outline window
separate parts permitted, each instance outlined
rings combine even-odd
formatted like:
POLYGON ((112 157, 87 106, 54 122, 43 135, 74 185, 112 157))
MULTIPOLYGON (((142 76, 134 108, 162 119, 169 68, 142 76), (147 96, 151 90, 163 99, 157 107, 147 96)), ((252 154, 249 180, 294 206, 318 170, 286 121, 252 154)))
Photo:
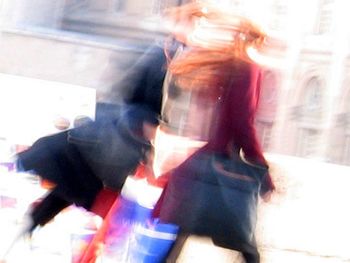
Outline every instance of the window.
POLYGON ((333 17, 334 11, 334 0, 322 0, 320 5, 320 9, 316 28, 316 34, 325 34, 330 32, 332 28, 333 17))
POLYGON ((261 103, 266 104, 272 104, 276 103, 277 97, 277 92, 276 87, 277 83, 275 75, 271 72, 267 72, 264 76, 262 83, 261 96, 261 103))
POLYGON ((308 115, 312 114, 316 112, 320 112, 322 108, 322 85, 320 79, 317 77, 312 77, 306 84, 304 92, 305 92, 305 96, 303 102, 303 113, 304 115, 308 115))
POLYGON ((303 157, 314 157, 317 153, 317 143, 319 132, 319 131, 315 129, 301 128, 299 132, 297 155, 303 157))
POLYGON ((270 145, 271 147, 272 129, 272 123, 261 123, 259 126, 260 141, 263 149, 265 151, 269 150, 270 145))
POLYGON ((206 2, 228 6, 235 7, 240 7, 242 3, 242 0, 218 0, 220 1, 216 0, 207 0, 206 2))
POLYGON ((286 20, 288 13, 288 9, 285 1, 275 0, 272 4, 272 10, 273 18, 272 18, 270 26, 272 30, 274 30, 279 31, 284 29, 286 25, 287 19, 286 20))
MULTIPOLYGON (((342 125, 343 135, 344 137, 337 139, 343 141, 342 154, 341 159, 341 163, 345 165, 350 165, 350 108, 348 105, 346 110, 343 114, 339 114, 340 125, 342 125)), ((350 97, 350 92, 348 91, 346 96, 343 98, 347 99, 344 101, 349 101, 350 97)), ((348 84, 348 81, 344 82, 348 84)))
POLYGON ((350 165, 350 137, 348 134, 345 138, 343 154, 342 158, 343 160, 343 164, 350 165))
POLYGON ((164 36, 164 24, 160 22, 163 9, 178 4, 179 0, 149 0, 145 1, 131 0, 68 0, 65 5, 62 21, 62 29, 75 32, 84 33, 95 36, 111 37, 118 40, 127 39, 141 45, 145 43, 146 45, 158 38, 164 36))
POLYGON ((80 10, 86 10, 88 8, 89 4, 89 0, 67 0, 65 3, 64 7, 64 11, 65 13, 69 13, 78 12, 80 10))

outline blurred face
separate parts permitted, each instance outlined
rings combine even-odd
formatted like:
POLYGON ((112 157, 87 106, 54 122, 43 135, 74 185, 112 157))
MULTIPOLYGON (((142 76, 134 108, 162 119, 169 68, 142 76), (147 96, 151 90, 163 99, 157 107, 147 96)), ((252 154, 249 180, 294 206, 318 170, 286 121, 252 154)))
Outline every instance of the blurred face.
POLYGON ((251 23, 248 19, 224 9, 220 9, 219 6, 212 4, 206 4, 205 1, 193 1, 191 3, 168 10, 166 14, 169 22, 170 22, 170 30, 176 39, 188 46, 204 48, 208 50, 214 50, 219 51, 231 49, 235 50, 238 55, 252 44, 257 45, 264 40, 264 36, 260 30, 251 23))
POLYGON ((172 16, 172 20, 175 21, 170 24, 170 30, 178 41, 183 43, 189 46, 193 46, 206 48, 213 49, 221 49, 228 45, 226 43, 232 43, 233 39, 233 30, 232 26, 223 26, 221 20, 217 21, 214 19, 205 17, 200 13, 205 13, 209 11, 204 7, 201 7, 203 8, 196 10, 197 11, 190 15, 186 9, 184 12, 179 12, 174 16, 172 16))
POLYGON ((180 14, 180 16, 176 22, 171 25, 171 29, 170 29, 176 39, 177 40, 182 43, 187 44, 188 42, 188 37, 193 31, 194 27, 194 23, 193 18, 191 19, 185 16, 181 16, 180 14))

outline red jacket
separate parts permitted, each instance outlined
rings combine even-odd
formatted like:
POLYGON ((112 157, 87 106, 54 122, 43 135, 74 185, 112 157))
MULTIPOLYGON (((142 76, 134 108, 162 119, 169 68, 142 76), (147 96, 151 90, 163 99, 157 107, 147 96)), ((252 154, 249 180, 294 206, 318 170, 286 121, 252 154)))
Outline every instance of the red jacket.
MULTIPOLYGON (((264 166, 268 166, 267 162, 264 157, 262 149, 256 135, 254 121, 259 100, 261 76, 261 71, 259 67, 253 63, 243 62, 238 62, 231 66, 223 65, 223 68, 226 72, 228 77, 220 81, 225 81, 226 87, 221 94, 218 105, 217 113, 214 119, 215 123, 212 127, 211 134, 207 147, 208 150, 217 152, 228 153, 230 146, 238 152, 242 149, 247 159, 252 162, 264 166)), ((262 193, 275 189, 269 173, 263 182, 262 189, 262 193)))

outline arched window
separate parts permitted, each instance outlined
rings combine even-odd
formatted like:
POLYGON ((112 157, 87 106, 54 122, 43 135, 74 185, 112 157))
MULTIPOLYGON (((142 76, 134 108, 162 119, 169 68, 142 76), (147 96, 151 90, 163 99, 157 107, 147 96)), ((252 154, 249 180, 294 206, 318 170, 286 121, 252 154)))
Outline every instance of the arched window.
MULTIPOLYGON (((346 165, 350 165, 350 105, 347 105, 347 107, 344 113, 343 115, 342 113, 343 122, 342 120, 343 126, 342 128, 344 132, 344 138, 340 138, 340 140, 344 140, 343 147, 343 149, 341 159, 341 163, 346 165)), ((346 101, 349 101, 350 97, 350 91, 348 91, 346 97, 345 95, 346 101)), ((350 81, 346 81, 345 83, 349 84, 350 82, 350 81)))
POLYGON ((306 128, 301 128, 299 131, 297 145, 297 155, 303 157, 314 157, 318 150, 318 137, 320 133, 320 131, 316 129, 306 128))
POLYGON ((258 111, 256 121, 257 129, 260 141, 264 150, 266 151, 270 148, 272 140, 272 131, 276 113, 277 107, 277 84, 276 73, 269 71, 263 73, 263 75, 260 98, 258 111))
POLYGON ((304 93, 305 93, 303 101, 303 111, 304 115, 307 115, 312 114, 316 112, 320 112, 322 108, 322 83, 318 77, 312 77, 306 84, 305 88, 304 89, 304 93))
POLYGON ((277 82, 275 74, 272 72, 266 72, 264 75, 262 82, 261 96, 260 101, 261 99, 261 104, 265 104, 266 105, 271 104, 275 104, 277 100, 277 90, 276 88, 277 82))
POLYGON ((297 155, 304 157, 317 157, 319 148, 319 139, 321 134, 321 127, 319 126, 321 123, 323 103, 323 83, 319 77, 313 75, 306 83, 300 96, 301 114, 299 120, 299 129, 297 143, 297 155))

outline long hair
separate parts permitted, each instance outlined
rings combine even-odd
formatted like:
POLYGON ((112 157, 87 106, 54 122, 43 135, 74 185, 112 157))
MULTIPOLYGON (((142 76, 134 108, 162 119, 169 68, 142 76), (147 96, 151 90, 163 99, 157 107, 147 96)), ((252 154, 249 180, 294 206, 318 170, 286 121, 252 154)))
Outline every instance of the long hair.
MULTIPOLYGON (((258 26, 248 19, 239 15, 222 10, 202 2, 195 2, 169 9, 165 13, 166 17, 176 23, 183 23, 184 26, 191 26, 191 29, 186 36, 186 42, 187 48, 172 60, 168 55, 167 46, 165 46, 165 53, 169 59, 168 68, 173 75, 188 79, 192 78, 192 85, 181 85, 184 89, 198 86, 193 84, 193 80, 198 83, 203 82, 211 83, 220 76, 215 73, 223 74, 222 67, 229 65, 233 66, 245 61, 251 61, 246 52, 249 47, 260 49, 264 43, 266 35, 258 26), (201 74, 196 74, 199 70, 201 74)), ((176 39, 179 32, 173 32, 173 35, 176 39)))

